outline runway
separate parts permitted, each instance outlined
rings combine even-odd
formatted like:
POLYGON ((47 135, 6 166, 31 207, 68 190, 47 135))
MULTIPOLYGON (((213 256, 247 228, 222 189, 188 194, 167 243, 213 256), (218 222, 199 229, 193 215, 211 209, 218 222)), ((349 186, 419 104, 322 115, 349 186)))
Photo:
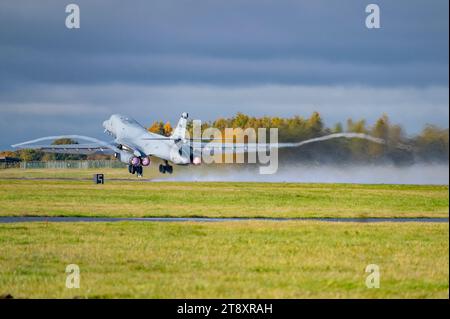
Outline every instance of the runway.
MULTIPOLYGON (((33 181, 93 181, 93 178, 87 178, 65 177, 0 177, 0 180, 17 180, 24 181, 28 180, 33 181)), ((105 178, 105 182, 108 181, 115 181, 136 182, 147 182, 161 181, 163 180, 159 179, 137 178, 133 178, 105 178)))
POLYGON ((402 223, 411 222, 434 223, 448 223, 450 218, 260 218, 254 217, 250 218, 208 217, 148 217, 140 218, 90 217, 0 217, 0 223, 15 223, 38 222, 128 222, 126 221, 133 222, 235 222, 258 221, 276 222, 299 221, 337 222, 340 223, 372 223, 389 222, 402 223))

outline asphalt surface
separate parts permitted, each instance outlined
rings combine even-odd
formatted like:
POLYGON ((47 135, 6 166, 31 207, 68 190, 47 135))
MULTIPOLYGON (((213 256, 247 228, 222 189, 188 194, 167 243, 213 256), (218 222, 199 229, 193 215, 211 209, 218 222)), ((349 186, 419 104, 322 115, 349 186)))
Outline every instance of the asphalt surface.
POLYGON ((370 223, 389 222, 403 223, 408 222, 444 223, 448 223, 450 218, 233 218, 199 217, 157 217, 135 218, 122 218, 86 217, 0 217, 0 223, 12 223, 35 222, 119 222, 123 221, 144 222, 233 222, 256 221, 268 221, 272 222, 295 221, 309 221, 332 222, 370 223))
MULTIPOLYGON (((59 177, 0 177, 0 180, 24 180, 45 181, 50 181, 54 180, 59 181, 93 181, 93 177, 91 178, 59 177)), ((142 181, 146 181, 148 182, 152 181, 156 181, 154 179, 142 178, 133 177, 129 178, 106 178, 105 176, 105 182, 108 181, 131 181, 131 182, 135 181, 139 182, 142 181)))

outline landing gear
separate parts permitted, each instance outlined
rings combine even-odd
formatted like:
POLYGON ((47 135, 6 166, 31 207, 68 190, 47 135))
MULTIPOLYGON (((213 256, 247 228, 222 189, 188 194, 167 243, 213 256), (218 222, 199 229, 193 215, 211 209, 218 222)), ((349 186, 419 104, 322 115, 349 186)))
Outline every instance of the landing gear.
POLYGON ((143 176, 143 167, 141 166, 128 165, 128 170, 130 174, 136 174, 138 178, 143 176))
POLYGON ((141 166, 136 166, 136 171, 137 177, 143 177, 143 167, 141 166))
POLYGON ((165 165, 161 164, 159 165, 159 169, 160 173, 165 174, 166 172, 170 174, 174 173, 173 172, 173 166, 169 165, 167 161, 165 161, 165 165))

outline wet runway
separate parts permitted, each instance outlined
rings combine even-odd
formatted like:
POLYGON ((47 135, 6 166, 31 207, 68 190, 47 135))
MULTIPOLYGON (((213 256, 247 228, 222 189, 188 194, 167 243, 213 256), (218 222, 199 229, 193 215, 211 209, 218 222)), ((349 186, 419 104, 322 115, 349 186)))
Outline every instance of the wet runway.
POLYGON ((122 222, 126 221, 135 222, 234 222, 257 221, 279 222, 292 221, 307 221, 355 223, 369 223, 392 222, 400 223, 411 222, 440 223, 448 223, 450 218, 255 218, 240 218, 200 217, 157 217, 135 218, 118 218, 112 217, 108 218, 100 217, 0 217, 0 223, 12 223, 35 222, 122 222))
MULTIPOLYGON (((86 178, 66 177, 0 177, 0 180, 20 180, 43 181, 91 181, 94 179, 92 178, 86 178)), ((145 182, 162 181, 162 179, 154 180, 156 179, 140 178, 135 177, 133 178, 105 178, 105 181, 118 181, 135 182, 133 181, 139 182, 143 181, 145 182)))

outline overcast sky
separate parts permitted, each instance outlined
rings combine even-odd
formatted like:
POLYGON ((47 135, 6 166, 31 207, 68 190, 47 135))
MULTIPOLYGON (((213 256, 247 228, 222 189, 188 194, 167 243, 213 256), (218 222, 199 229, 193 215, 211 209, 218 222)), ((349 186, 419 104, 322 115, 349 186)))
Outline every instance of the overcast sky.
POLYGON ((195 119, 210 120, 222 116, 230 116, 239 111, 257 116, 308 116, 314 111, 319 111, 328 125, 350 118, 367 118, 370 125, 384 112, 390 115, 392 121, 400 124, 411 134, 418 133, 427 122, 448 128, 449 104, 448 0, 421 1, 413 0, 376 1, 381 10, 381 29, 367 29, 365 7, 372 1, 225 0, 71 1, 79 5, 81 13, 81 29, 67 29, 65 7, 70 1, 3 0, 0 4, 0 148, 7 148, 10 144, 46 135, 81 134, 102 138, 102 121, 114 112, 123 113, 134 117, 143 124, 150 125, 153 120, 168 120, 176 122, 181 112, 186 111, 195 119))

